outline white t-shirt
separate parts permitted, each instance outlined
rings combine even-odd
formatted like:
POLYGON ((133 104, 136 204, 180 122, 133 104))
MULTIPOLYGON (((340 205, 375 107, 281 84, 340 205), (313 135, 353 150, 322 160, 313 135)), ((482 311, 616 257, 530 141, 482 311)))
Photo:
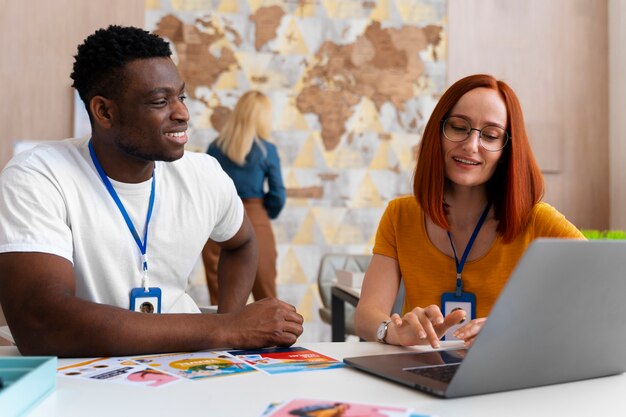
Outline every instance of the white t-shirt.
MULTIPOLYGON (((141 287, 142 277, 141 253, 120 211, 104 185, 91 159, 87 139, 69 139, 63 141, 46 143, 19 154, 10 161, 0 175, 0 252, 40 252, 58 255, 73 263, 76 280, 76 296, 86 300, 129 309, 131 288, 141 287)), ((149 228, 147 251, 149 286, 162 288, 162 313, 199 312, 198 307, 186 292, 189 277, 208 238, 218 241, 228 240, 240 229, 243 219, 243 206, 232 181, 213 158, 205 154, 186 152, 182 158, 174 162, 155 162, 155 200, 149 228)), ((139 184, 112 183, 131 218, 142 241, 151 187, 150 180, 139 184)))

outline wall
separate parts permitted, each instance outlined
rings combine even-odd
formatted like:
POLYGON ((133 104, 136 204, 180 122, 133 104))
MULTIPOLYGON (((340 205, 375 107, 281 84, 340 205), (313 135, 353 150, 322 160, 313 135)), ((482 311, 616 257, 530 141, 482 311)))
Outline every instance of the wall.
POLYGON ((608 65, 607 2, 592 0, 536 0, 514 1, 490 0, 449 0, 449 82, 474 72, 489 72, 510 84, 520 97, 532 146, 544 175, 547 189, 544 200, 555 206, 578 227, 604 229, 609 227, 609 193, 608 65))

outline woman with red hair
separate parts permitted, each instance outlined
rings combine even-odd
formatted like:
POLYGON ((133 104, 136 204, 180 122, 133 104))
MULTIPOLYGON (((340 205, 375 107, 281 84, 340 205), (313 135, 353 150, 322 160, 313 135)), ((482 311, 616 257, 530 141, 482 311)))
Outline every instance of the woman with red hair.
POLYGON ((514 267, 531 241, 538 237, 584 238, 579 230, 554 208, 540 201, 544 190, 542 177, 529 145, 520 104, 513 90, 505 83, 489 75, 477 74, 458 80, 441 97, 426 126, 421 142, 414 179, 414 196, 400 197, 390 202, 382 218, 377 232, 372 259, 365 277, 355 318, 357 334, 364 339, 405 346, 423 344, 438 347, 440 338, 459 339, 470 345, 478 333, 514 267), (406 292, 402 316, 390 313, 402 279, 406 292))

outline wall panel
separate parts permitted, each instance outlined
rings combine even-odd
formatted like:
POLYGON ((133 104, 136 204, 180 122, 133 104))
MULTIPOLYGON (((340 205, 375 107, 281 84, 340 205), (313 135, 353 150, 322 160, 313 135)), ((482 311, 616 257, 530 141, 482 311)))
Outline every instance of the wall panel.
POLYGON ((4 166, 12 154, 13 139, 58 139, 72 136, 72 113, 73 99, 70 74, 76 47, 84 38, 98 28, 115 23, 142 27, 144 20, 144 0, 109 0, 105 2, 74 0, 23 0, 19 1, 1 0, 0 5, 0 50, 4 51, 0 65, 0 89, 3 93, 3 103, 0 107, 0 168, 4 166))
POLYGON ((626 170, 624 162, 626 158, 626 132, 623 126, 626 115, 626 52, 624 48, 626 41, 626 2, 619 0, 609 0, 609 94, 610 110, 609 114, 610 126, 609 138, 610 190, 611 199, 610 204, 610 227, 614 229, 621 229, 626 230, 626 170))
POLYGON ((555 206, 580 228, 609 228, 608 99, 608 63, 607 2, 592 0, 532 0, 522 1, 506 0, 449 0, 449 38, 448 77, 449 83, 471 73, 486 72, 506 81, 517 92, 523 108, 532 146, 545 177, 547 188, 545 200, 555 206))

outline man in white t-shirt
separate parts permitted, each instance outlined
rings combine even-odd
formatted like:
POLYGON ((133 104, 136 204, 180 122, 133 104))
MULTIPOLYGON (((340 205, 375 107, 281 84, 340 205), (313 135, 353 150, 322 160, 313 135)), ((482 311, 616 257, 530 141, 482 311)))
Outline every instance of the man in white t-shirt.
POLYGON ((257 262, 255 237, 232 182, 209 155, 184 151, 189 114, 184 103, 184 85, 172 60, 169 45, 162 39, 138 28, 114 26, 96 31, 79 46, 71 76, 89 114, 92 130, 91 139, 71 139, 41 145, 12 158, 0 176, 0 302, 18 347, 23 354, 48 354, 62 356, 113 356, 226 347, 248 348, 293 344, 302 332, 302 318, 291 305, 272 298, 245 305, 253 284, 257 262), (221 243, 218 314, 196 314, 200 310, 186 292, 189 277, 208 238, 221 243))

